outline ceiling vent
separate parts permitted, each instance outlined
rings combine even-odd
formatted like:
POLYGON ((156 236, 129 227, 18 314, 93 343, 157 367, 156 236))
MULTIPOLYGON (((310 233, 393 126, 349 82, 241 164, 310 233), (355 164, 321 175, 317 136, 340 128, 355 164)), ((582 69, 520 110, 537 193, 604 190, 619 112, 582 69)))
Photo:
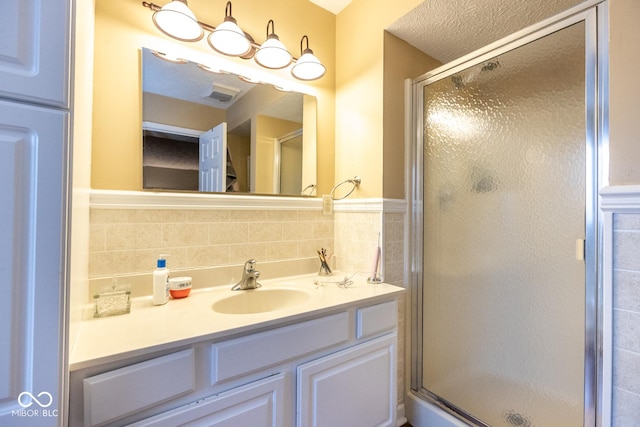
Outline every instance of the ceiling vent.
POLYGON ((215 101, 223 103, 229 103, 241 90, 237 88, 216 83, 213 83, 212 90, 211 92, 204 95, 204 97, 209 99, 215 101))

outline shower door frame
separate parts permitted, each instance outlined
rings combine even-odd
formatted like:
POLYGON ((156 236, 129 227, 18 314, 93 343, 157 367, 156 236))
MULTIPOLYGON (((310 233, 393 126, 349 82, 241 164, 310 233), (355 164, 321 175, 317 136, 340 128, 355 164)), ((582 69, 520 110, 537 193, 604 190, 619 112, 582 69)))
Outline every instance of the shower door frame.
POLYGON ((408 247, 409 259, 407 275, 410 288, 411 311, 411 393, 439 407, 462 421, 480 426, 486 425, 469 414, 460 411, 422 386, 423 319, 422 315, 423 251, 423 232, 423 212, 422 208, 424 128, 423 91, 426 85, 577 23, 585 22, 585 107, 586 142, 585 257, 585 344, 584 367, 584 427, 607 426, 610 408, 603 385, 607 377, 603 372, 603 298, 602 294, 603 272, 603 218, 598 192, 608 184, 608 97, 609 93, 608 72, 608 0, 588 0, 566 11, 497 41, 423 75, 413 80, 409 94, 411 101, 411 113, 407 142, 407 167, 408 221, 408 247))

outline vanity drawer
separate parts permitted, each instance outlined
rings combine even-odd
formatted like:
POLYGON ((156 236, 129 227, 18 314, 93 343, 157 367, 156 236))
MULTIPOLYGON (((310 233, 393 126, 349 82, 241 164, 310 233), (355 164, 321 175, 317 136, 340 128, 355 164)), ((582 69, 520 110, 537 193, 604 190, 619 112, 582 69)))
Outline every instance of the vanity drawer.
POLYGON ((98 426, 195 390, 195 361, 193 348, 164 356, 87 378, 83 380, 84 390, 84 426, 98 426))
POLYGON ((264 379, 218 394, 194 402, 130 425, 128 427, 168 427, 190 425, 214 427, 231 426, 246 427, 255 426, 276 427, 286 425, 284 411, 285 387, 286 389, 284 373, 264 379))
POLYGON ((212 345, 212 354, 211 385, 228 380, 266 368, 348 341, 349 337, 349 314, 345 312, 319 319, 305 322, 212 345))
POLYGON ((397 324, 397 302, 396 300, 358 309, 356 317, 357 321, 356 337, 359 339, 369 337, 384 332, 389 331, 395 328, 397 324))

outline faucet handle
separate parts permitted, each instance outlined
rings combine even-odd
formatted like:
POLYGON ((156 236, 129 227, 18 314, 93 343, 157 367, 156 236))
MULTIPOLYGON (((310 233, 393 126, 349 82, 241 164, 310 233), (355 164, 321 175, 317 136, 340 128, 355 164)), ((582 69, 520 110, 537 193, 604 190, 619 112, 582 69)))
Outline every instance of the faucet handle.
POLYGON ((247 272, 251 272, 255 270, 255 266, 257 262, 255 259, 249 259, 251 260, 247 260, 244 265, 244 270, 247 272))

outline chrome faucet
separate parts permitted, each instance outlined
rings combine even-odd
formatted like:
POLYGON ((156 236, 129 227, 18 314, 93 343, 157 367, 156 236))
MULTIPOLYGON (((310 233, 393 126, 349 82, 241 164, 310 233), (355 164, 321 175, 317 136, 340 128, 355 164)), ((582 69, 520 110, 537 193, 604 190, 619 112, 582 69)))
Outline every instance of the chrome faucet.
POLYGON ((232 287, 232 290, 245 290, 258 288, 262 285, 257 282, 257 280, 260 275, 259 271, 255 270, 256 261, 255 259, 251 259, 245 262, 243 270, 243 275, 241 279, 237 284, 232 287))

